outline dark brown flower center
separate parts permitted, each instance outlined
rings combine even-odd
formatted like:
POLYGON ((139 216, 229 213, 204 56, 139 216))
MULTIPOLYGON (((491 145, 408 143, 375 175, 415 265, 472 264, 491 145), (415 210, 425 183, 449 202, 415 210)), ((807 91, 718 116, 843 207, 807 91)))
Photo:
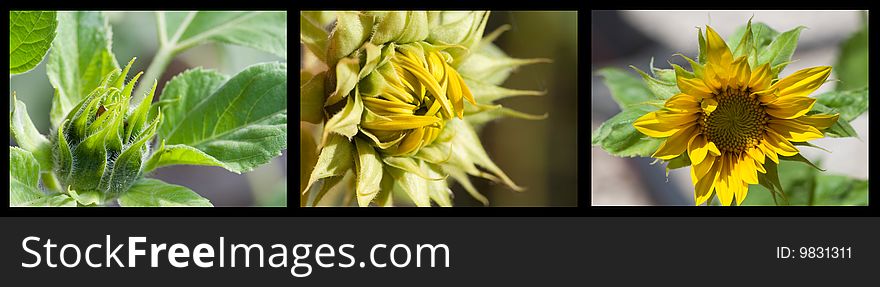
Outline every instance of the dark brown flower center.
POLYGON ((715 95, 715 99, 718 103, 717 108, 709 114, 702 113, 700 124, 702 133, 722 151, 727 152, 742 152, 751 147, 759 144, 763 137, 769 117, 756 96, 750 96, 750 90, 736 90, 728 89, 723 91, 718 91, 715 95))

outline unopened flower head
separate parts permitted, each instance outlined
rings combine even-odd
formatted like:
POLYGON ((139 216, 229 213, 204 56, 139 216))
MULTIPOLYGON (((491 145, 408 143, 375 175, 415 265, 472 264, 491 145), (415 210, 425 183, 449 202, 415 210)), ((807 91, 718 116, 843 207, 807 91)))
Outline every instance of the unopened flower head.
POLYGON ((161 117, 157 110, 151 111, 151 102, 156 84, 154 83, 149 95, 135 108, 129 109, 132 90, 141 73, 136 74, 126 85, 126 76, 134 59, 121 71, 117 69, 106 76, 103 81, 68 114, 56 133, 52 138, 53 148, 54 167, 64 188, 80 192, 97 191, 103 196, 105 201, 115 198, 115 192, 127 190, 142 174, 142 164, 150 152, 149 140, 154 136, 161 117))
POLYGON ((451 192, 446 181, 448 176, 462 183, 469 193, 485 203, 485 198, 475 190, 468 179, 468 175, 484 177, 504 184, 515 190, 521 190, 488 158, 473 127, 503 116, 537 119, 544 117, 522 114, 490 103, 504 97, 543 94, 539 92, 507 89, 498 86, 515 67, 545 61, 509 58, 490 42, 504 30, 499 30, 484 38, 483 33, 489 12, 439 12, 409 11, 405 12, 341 12, 335 14, 335 26, 329 34, 323 34, 321 19, 326 18, 323 12, 303 12, 303 43, 321 63, 326 64, 329 70, 323 73, 304 73, 309 79, 301 86, 304 106, 316 106, 322 110, 303 110, 303 121, 325 124, 320 143, 320 155, 303 193, 307 193, 317 181, 324 184, 315 199, 317 203, 329 187, 336 186, 350 170, 354 176, 354 188, 360 207, 374 202, 379 205, 391 205, 393 190, 405 194, 418 206, 430 206, 432 201, 443 206, 451 205, 451 192), (480 71, 494 65, 497 71, 480 71), (311 103, 320 101, 320 106, 311 103))

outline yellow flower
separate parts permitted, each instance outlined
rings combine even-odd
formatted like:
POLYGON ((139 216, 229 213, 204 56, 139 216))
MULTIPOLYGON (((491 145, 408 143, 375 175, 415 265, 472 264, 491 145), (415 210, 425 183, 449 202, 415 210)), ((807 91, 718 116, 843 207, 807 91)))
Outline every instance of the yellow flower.
POLYGON ((476 105, 472 94, 457 71, 448 64, 453 59, 448 54, 429 45, 405 44, 395 48, 387 68, 378 70, 386 84, 377 96, 364 96, 365 115, 360 127, 370 133, 375 145, 389 155, 400 155, 416 153, 421 147, 431 144, 440 134, 447 120, 453 117, 463 118, 464 100, 476 105))
POLYGON ((807 96, 821 86, 829 75, 832 67, 823 66, 804 69, 782 79, 776 79, 768 62, 751 68, 747 55, 735 59, 725 42, 712 28, 706 27, 706 63, 692 73, 675 73, 680 93, 669 98, 662 109, 646 114, 634 122, 634 127, 643 134, 653 137, 666 139, 651 157, 669 161, 685 152, 691 163, 691 176, 695 189, 695 203, 699 205, 707 201, 714 192, 723 205, 730 205, 735 197, 737 204, 741 204, 748 193, 749 184, 758 184, 758 173, 766 173, 764 165, 767 159, 779 163, 779 156, 794 156, 800 152, 791 142, 803 142, 824 137, 822 131, 835 123, 840 115, 808 114, 817 100, 807 96))

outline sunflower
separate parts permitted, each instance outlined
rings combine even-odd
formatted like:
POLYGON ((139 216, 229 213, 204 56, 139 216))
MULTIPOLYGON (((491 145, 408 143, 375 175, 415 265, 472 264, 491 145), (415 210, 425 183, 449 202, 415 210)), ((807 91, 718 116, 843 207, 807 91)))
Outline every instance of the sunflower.
POLYGON ((691 178, 695 188, 695 203, 700 206, 715 192, 722 205, 730 205, 735 197, 738 206, 746 197, 750 184, 758 184, 758 173, 766 173, 765 164, 769 160, 778 165, 779 157, 795 156, 800 152, 792 142, 804 142, 824 137, 822 131, 835 123, 840 115, 810 113, 817 99, 807 97, 825 82, 832 69, 827 65, 800 70, 779 80, 769 62, 751 67, 747 54, 735 58, 725 42, 712 28, 706 27, 706 62, 702 65, 688 59, 695 72, 676 73, 676 80, 680 93, 668 98, 661 109, 638 118, 633 125, 638 131, 650 137, 666 139, 651 157, 669 161, 685 153, 691 164, 691 178))

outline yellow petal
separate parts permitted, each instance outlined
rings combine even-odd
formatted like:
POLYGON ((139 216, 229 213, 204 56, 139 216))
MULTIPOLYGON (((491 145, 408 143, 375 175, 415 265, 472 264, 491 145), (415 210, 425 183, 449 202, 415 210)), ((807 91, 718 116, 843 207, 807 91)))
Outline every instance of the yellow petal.
POLYGON ((423 142, 424 128, 416 128, 406 135, 406 136, 398 145, 397 149, 396 154, 407 154, 414 151, 418 149, 423 142))
POLYGON ((746 151, 748 155, 759 163, 762 164, 765 162, 765 158, 764 154, 759 147, 755 146, 757 147, 752 147, 746 150, 746 151))
POLYGON ((711 160, 706 160, 710 168, 700 176, 698 181, 695 184, 695 204, 700 205, 706 202, 711 195, 713 189, 716 184, 716 180, 718 177, 721 158, 719 157, 711 157, 711 160))
POLYGON ((738 165, 739 165, 740 176, 743 181, 750 184, 758 184, 757 172, 754 160, 750 157, 744 154, 740 156, 738 165))
POLYGON ((747 183, 743 183, 742 187, 736 195, 736 199, 737 205, 741 205, 741 204, 744 200, 746 197, 748 193, 748 188, 749 188, 747 183))
POLYGON ((770 68, 769 63, 764 63, 766 64, 761 65, 751 73, 750 77, 749 86, 752 91, 761 91, 765 90, 769 87, 772 80, 770 73, 770 68))
POLYGON ((696 112, 684 113, 674 112, 667 109, 665 110, 657 111, 656 118, 661 124, 663 124, 675 126, 679 126, 697 122, 698 117, 696 112))
POLYGON ((704 67, 704 76, 703 80, 705 85, 713 91, 718 91, 723 89, 727 87, 727 83, 729 78, 728 73, 725 68, 723 68, 716 64, 708 61, 704 67))
POLYGON ((782 119, 793 119, 804 115, 811 110, 817 99, 806 97, 781 97, 767 104, 766 112, 774 117, 782 119))
POLYGON ((701 163, 697 164, 692 164, 690 172, 691 178, 695 185, 698 179, 702 178, 712 165, 715 161, 717 157, 709 155, 708 154, 701 163))
POLYGON ((390 115, 388 116, 384 116, 380 118, 376 118, 373 120, 364 120, 362 123, 362 127, 373 130, 380 130, 389 131, 413 129, 433 124, 441 121, 439 117, 431 116, 403 115, 390 115))
POLYGON ((824 137, 821 131, 812 126, 802 124, 792 120, 779 120, 773 119, 769 121, 769 127, 774 130, 786 139, 790 141, 799 142, 803 142, 824 137))
POLYGON ((751 72, 749 65, 748 60, 746 56, 741 56, 734 61, 731 67, 733 73, 731 75, 730 83, 736 83, 741 88, 746 88, 750 82, 751 72))
POLYGON ((699 99, 693 96, 688 94, 681 93, 675 95, 671 97, 665 102, 664 107, 670 110, 677 112, 699 112, 700 105, 699 104, 699 99))
POLYGON ((696 78, 692 78, 678 77, 677 82, 679 89, 682 93, 690 95, 699 98, 710 97, 713 91, 713 90, 706 85, 702 79, 696 78))
POLYGON ((767 141, 769 147, 773 149, 777 154, 784 156, 792 156, 798 153, 800 151, 790 143, 790 142, 774 131, 769 128, 766 132, 765 140, 767 141))
POLYGON ((731 205, 734 195, 740 192, 739 190, 742 186, 742 181, 739 175, 739 168, 736 163, 736 160, 732 155, 727 158, 725 162, 728 169, 727 177, 725 183, 727 184, 727 188, 726 192, 722 194, 720 192, 718 195, 720 201, 723 206, 727 206, 731 205))
POLYGON ((805 115, 801 117, 794 119, 795 122, 802 124, 811 126, 816 128, 820 130, 823 130, 831 126, 837 122, 839 118, 839 114, 830 115, 824 114, 817 114, 813 115, 805 115))
POLYGON ((696 135, 694 133, 696 124, 691 124, 669 137, 655 152, 651 157, 667 160, 674 158, 682 154, 687 149, 687 144, 692 137, 696 135))
POLYGON ((795 97, 805 97, 807 96, 822 85, 830 74, 831 70, 831 66, 819 66, 800 70, 791 75, 782 79, 771 86, 779 89, 777 96, 782 97, 794 96, 795 97))
POLYGON ((715 185, 715 191, 718 198, 722 205, 729 205, 732 198, 733 197, 732 192, 733 192, 730 188, 729 182, 731 181, 731 169, 730 160, 729 156, 724 156, 720 157, 720 164, 721 164, 719 176, 715 185))
POLYGON ((713 111, 717 109, 718 103, 714 98, 704 98, 702 102, 701 103, 701 107, 704 112, 708 115, 712 113, 713 111))
MULTIPOLYGON (((666 117, 662 123, 658 118, 658 112, 654 112, 648 113, 637 119, 633 124, 634 128, 644 134, 656 138, 662 138, 671 136, 682 129, 684 125, 696 121, 684 121, 684 124, 670 124, 668 116, 666 117)), ((692 117, 696 117, 695 115, 691 115, 692 117)))
POLYGON ((707 35, 706 41, 707 49, 707 58, 708 62, 716 64, 723 68, 727 69, 731 64, 733 60, 732 53, 721 36, 713 29, 708 24, 706 29, 707 35))
POLYGON ((706 140, 705 136, 701 135, 697 135, 691 139, 688 145, 688 154, 691 161, 692 165, 696 165, 700 163, 705 159, 707 159, 707 155, 718 156, 720 155, 720 152, 715 144, 706 140))
POLYGON ((758 100, 762 103, 767 103, 775 101, 778 97, 776 95, 776 89, 774 88, 767 88, 769 89, 754 92, 753 91, 752 96, 757 96, 758 100))
POLYGON ((772 148, 767 140, 766 140, 762 143, 757 146, 762 150, 764 155, 769 158, 774 162, 778 164, 779 162, 777 154, 774 150, 774 148, 772 148))

